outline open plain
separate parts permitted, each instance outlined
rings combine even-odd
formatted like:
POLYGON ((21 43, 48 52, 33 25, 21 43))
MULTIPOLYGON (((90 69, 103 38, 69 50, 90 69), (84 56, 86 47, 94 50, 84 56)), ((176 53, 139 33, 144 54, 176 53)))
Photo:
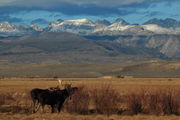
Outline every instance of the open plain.
MULTIPOLYGON (((32 114, 31 107, 31 103, 32 105, 31 99, 29 95, 30 90, 34 88, 43 88, 56 87, 58 84, 58 78, 0 78, 0 94, 1 92, 0 101, 0 119, 3 120, 11 119, 12 120, 79 120, 102 120, 106 119, 117 120, 121 119, 122 120, 179 120, 180 116, 172 114, 168 115, 163 113, 154 114, 153 112, 149 114, 141 112, 136 115, 132 115, 131 113, 125 112, 107 114, 100 113, 102 114, 96 113, 83 113, 83 114, 75 112, 67 112, 66 107, 67 102, 65 102, 63 110, 59 114, 57 113, 51 114, 47 105, 46 112, 42 114, 39 110, 37 113, 32 114)), ((125 78, 109 77, 108 76, 103 78, 61 78, 65 84, 70 82, 73 86, 84 87, 88 91, 100 89, 108 86, 111 90, 115 90, 121 98, 119 107, 120 106, 121 110, 127 109, 127 103, 124 103, 123 98, 131 94, 136 93, 140 93, 144 92, 143 94, 154 91, 176 91, 172 94, 180 92, 180 78, 143 78, 123 77, 125 78)), ((176 99, 179 103, 180 98, 179 94, 177 94, 176 99)), ((88 105, 89 108, 93 108, 91 101, 88 105)), ((179 107, 178 110, 179 113, 179 107)))

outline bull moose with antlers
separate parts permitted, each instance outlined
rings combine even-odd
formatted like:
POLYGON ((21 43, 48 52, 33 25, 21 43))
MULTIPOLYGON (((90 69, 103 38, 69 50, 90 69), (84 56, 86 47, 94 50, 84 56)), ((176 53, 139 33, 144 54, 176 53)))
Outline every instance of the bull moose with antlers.
POLYGON ((31 90, 31 96, 33 103, 33 112, 36 112, 35 109, 36 104, 40 104, 39 105, 37 109, 38 110, 41 105, 43 112, 44 110, 44 106, 46 105, 50 105, 51 107, 51 112, 53 113, 55 109, 55 106, 57 106, 58 112, 60 112, 63 104, 67 98, 73 94, 78 88, 76 87, 71 87, 71 85, 67 87, 66 88, 61 90, 61 89, 57 87, 58 88, 42 89, 36 88, 31 90))

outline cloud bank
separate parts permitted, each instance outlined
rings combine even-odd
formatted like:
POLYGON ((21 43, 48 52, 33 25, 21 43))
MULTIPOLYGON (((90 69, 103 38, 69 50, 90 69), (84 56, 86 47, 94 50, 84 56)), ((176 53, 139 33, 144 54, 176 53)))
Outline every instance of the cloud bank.
POLYGON ((126 20, 131 23, 141 23, 149 19, 154 18, 162 18, 162 19, 170 17, 175 19, 180 20, 180 13, 177 11, 180 11, 180 0, 5 0, 0 0, 0 21, 6 21, 20 23, 23 21, 23 24, 30 23, 45 24, 58 19, 69 19, 88 18, 92 20, 100 19, 104 19, 105 18, 111 21, 115 20, 117 18, 122 18, 126 20))
POLYGON ((138 3, 150 2, 148 3, 155 2, 159 2, 166 1, 164 2, 170 1, 168 2, 180 1, 180 0, 9 0, 3 1, 5 0, 0 0, 0 4, 5 5, 17 6, 32 7, 33 7, 50 8, 59 6, 60 5, 65 4, 82 5, 93 5, 107 7, 117 7, 122 5, 126 5, 138 3))

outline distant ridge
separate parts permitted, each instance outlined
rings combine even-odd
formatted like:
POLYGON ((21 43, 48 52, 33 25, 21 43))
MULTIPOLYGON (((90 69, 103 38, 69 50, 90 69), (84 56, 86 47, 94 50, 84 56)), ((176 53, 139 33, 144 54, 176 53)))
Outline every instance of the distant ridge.
POLYGON ((180 21, 176 21, 176 20, 171 18, 161 19, 153 18, 155 19, 151 19, 144 23, 145 25, 148 24, 154 24, 158 25, 162 27, 169 28, 174 28, 172 29, 179 28, 180 26, 180 21))
POLYGON ((180 35, 123 35, 115 36, 112 40, 112 37, 106 36, 103 37, 99 36, 92 36, 85 37, 70 33, 64 32, 46 32, 36 35, 30 35, 19 37, 13 37, 5 38, 0 41, 0 61, 7 61, 10 63, 59 63, 57 64, 66 63, 116 63, 140 61, 155 60, 180 60, 180 35))
MULTIPOLYGON (((132 24, 130 24, 124 20, 120 18, 116 19, 114 22, 110 23, 109 21, 105 20, 98 20, 94 22, 85 18, 81 19, 71 20, 62 20, 60 19, 51 23, 43 28, 40 27, 36 25, 24 25, 26 26, 21 25, 17 25, 11 24, 7 22, 1 22, 0 25, 0 36, 21 36, 31 34, 38 34, 44 32, 67 32, 76 34, 81 35, 124 35, 135 34, 140 35, 145 34, 180 34, 180 22, 170 18, 164 19, 153 19, 149 20, 142 25, 132 24)), ((37 20, 32 23, 45 22, 47 22, 40 19, 37 20)))

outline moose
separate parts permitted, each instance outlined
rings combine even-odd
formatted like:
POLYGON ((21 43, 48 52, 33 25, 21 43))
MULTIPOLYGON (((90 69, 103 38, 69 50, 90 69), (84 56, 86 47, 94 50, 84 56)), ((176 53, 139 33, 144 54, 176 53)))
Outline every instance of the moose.
MULTIPOLYGON (((78 88, 76 87, 68 87, 64 89, 63 90, 55 88, 56 89, 42 89, 36 88, 31 90, 31 96, 33 103, 33 113, 37 112, 35 110, 36 103, 37 104, 41 105, 39 107, 41 106, 43 111, 44 111, 44 106, 46 105, 50 105, 51 107, 51 111, 53 114, 55 110, 55 106, 57 106, 58 112, 60 112, 63 104, 67 98, 71 96, 77 89, 78 91, 78 88)), ((38 107, 37 111, 39 109, 38 107)))

